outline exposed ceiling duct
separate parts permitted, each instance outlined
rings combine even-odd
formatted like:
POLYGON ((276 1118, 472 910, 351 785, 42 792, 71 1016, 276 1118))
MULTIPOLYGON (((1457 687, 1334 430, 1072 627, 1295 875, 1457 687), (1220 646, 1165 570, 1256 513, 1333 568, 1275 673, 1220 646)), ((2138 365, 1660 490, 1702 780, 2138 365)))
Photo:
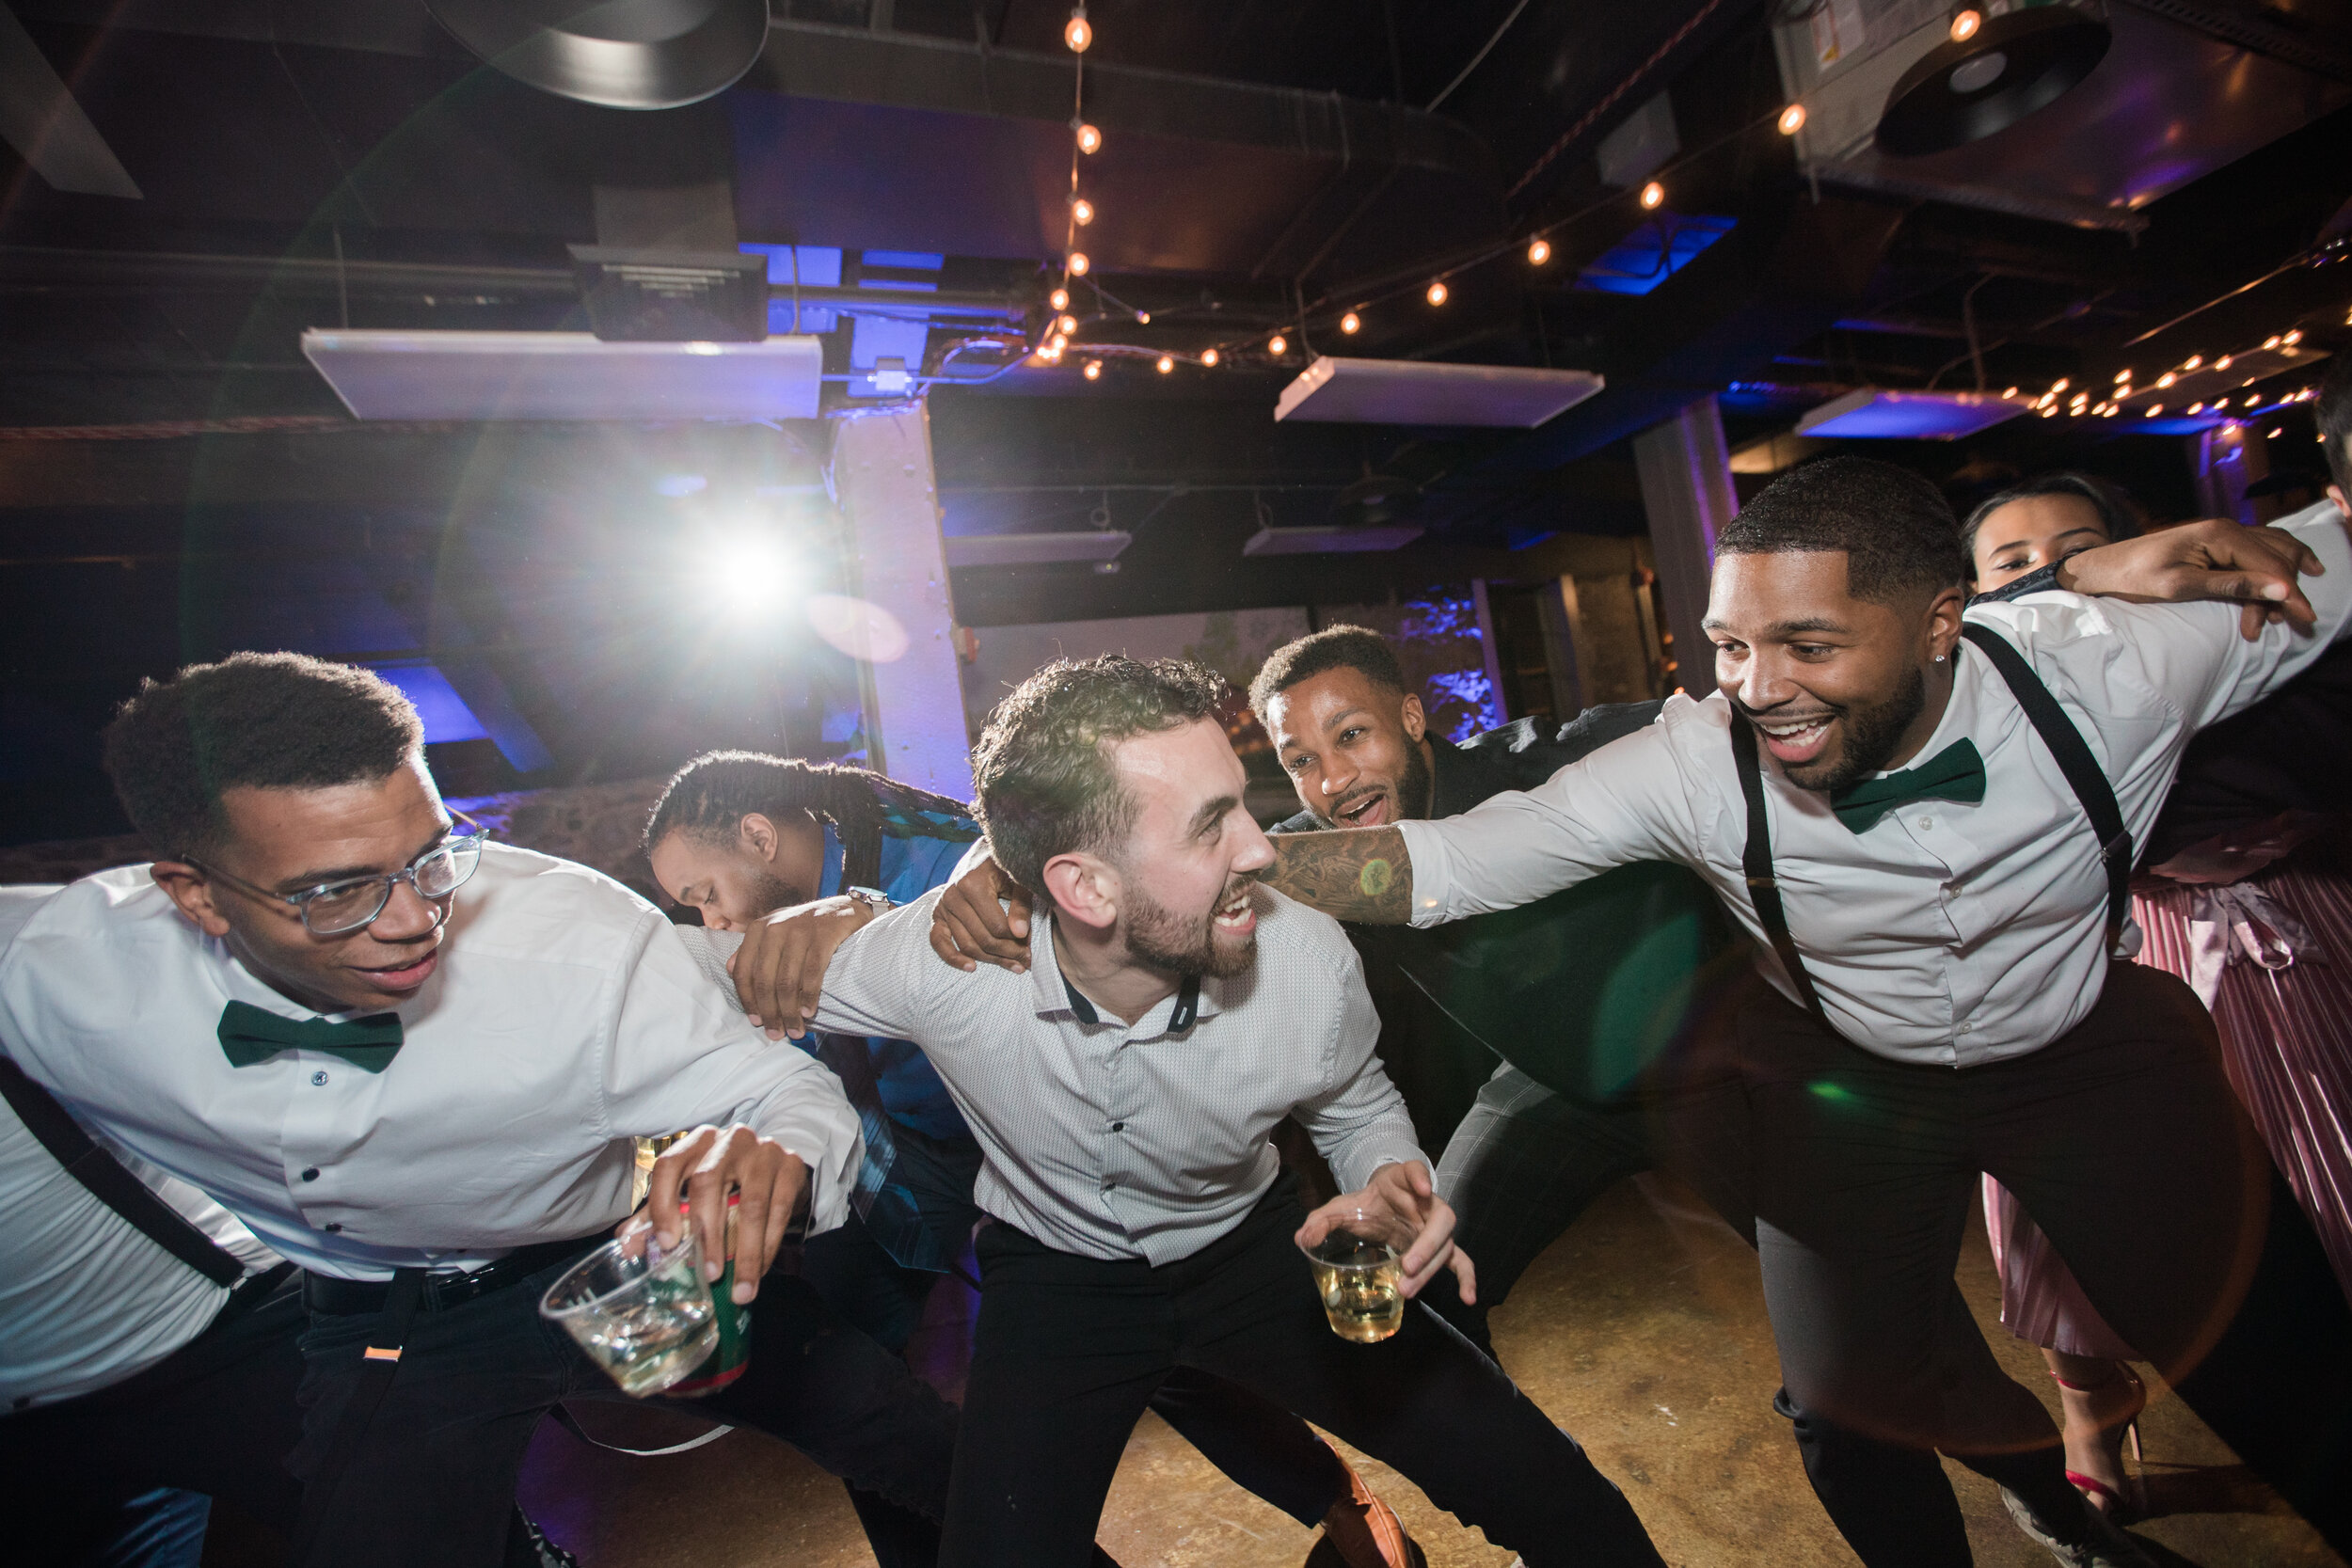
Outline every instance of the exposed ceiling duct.
POLYGON ((1534 428, 1602 390, 1604 379, 1591 372, 1327 356, 1319 356, 1283 390, 1276 405, 1275 420, 1387 424, 1534 428))
POLYGON ((493 68, 551 94, 609 107, 642 110, 675 108, 708 98, 729 87, 749 70, 765 46, 769 23, 769 0, 426 0, 427 8, 449 32, 493 68))
POLYGON ((2004 130, 2050 104, 2089 77, 2112 45, 2112 32, 2104 18, 2070 5, 2057 4, 1997 15, 1974 25, 1952 28, 1952 35, 1912 66, 1892 88, 1874 139, 1880 150, 1896 157, 1915 157, 1955 149, 2004 130))

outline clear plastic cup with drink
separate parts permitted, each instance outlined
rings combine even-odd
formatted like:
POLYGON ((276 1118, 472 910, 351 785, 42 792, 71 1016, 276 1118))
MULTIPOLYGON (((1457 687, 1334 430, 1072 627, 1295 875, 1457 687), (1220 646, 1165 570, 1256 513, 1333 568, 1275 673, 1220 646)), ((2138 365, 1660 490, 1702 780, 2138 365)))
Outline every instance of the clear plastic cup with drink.
POLYGON ((1400 1329, 1406 1302, 1401 1291, 1401 1254, 1411 1243, 1395 1215, 1384 1209, 1361 1207, 1343 1211, 1319 1243, 1304 1247, 1329 1324, 1340 1338, 1361 1343, 1376 1343, 1392 1336, 1400 1329))
POLYGON ((582 1258, 549 1287, 540 1304, 541 1314, 561 1325, 626 1393, 641 1398, 671 1391, 713 1356, 720 1345, 720 1327, 711 1287, 702 1277, 702 1256, 691 1227, 672 1248, 662 1248, 656 1238, 608 1243, 582 1258))

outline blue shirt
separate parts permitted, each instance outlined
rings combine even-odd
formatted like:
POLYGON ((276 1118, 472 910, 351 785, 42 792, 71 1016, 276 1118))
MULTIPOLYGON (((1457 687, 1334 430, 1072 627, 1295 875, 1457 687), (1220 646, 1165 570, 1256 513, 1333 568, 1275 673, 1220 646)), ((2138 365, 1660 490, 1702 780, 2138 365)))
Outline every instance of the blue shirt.
MULTIPOLYGON (((907 1040, 868 1036, 867 1044, 883 1109, 893 1121, 930 1137, 970 1139, 973 1134, 935 1070, 917 1046, 907 1040)), ((944 818, 943 827, 966 836, 900 836, 885 832, 880 855, 880 889, 897 905, 907 904, 948 881, 961 859, 979 834, 978 824, 967 817, 944 818)), ((824 824, 824 874, 819 897, 840 893, 844 853, 834 826, 824 824)))

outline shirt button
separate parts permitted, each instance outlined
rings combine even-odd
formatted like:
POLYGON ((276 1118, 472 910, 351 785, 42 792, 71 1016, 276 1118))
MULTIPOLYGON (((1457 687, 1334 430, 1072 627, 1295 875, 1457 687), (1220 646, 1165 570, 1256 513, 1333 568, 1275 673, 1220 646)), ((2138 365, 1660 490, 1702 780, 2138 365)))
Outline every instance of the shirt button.
POLYGON ((1123 1132, 1126 1124, 1122 1121, 1112 1123, 1111 1131, 1115 1132, 1123 1132))
POLYGON ((1918 826, 1923 830, 1931 830, 1934 825, 1934 819, 1930 816, 1922 816, 1918 820, 1918 826))
POLYGON ((304 1169, 300 1174, 300 1180, 306 1182, 313 1181, 318 1179, 320 1172, 317 1167, 310 1167, 304 1169))
POLYGON ((324 1086, 329 1083, 329 1074, 324 1070, 313 1071, 310 1081, 315 1086, 324 1086))
POLYGON ((1970 1034, 1973 1029, 1973 1024, 1964 1022, 1958 1025, 1957 1033, 1963 1035, 1970 1034))
POLYGON ((340 1223, 330 1223, 324 1227, 324 1230, 328 1233, 340 1233, 343 1227, 340 1223))

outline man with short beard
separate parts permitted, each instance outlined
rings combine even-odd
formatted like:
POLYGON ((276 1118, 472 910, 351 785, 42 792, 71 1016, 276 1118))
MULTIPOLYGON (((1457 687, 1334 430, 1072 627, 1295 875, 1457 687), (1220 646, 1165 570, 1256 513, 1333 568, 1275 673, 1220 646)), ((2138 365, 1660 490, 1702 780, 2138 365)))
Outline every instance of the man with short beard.
POLYGON ((1354 952, 1335 922, 1255 883, 1273 850, 1243 806, 1245 775, 1217 719, 1223 683, 1199 667, 1109 657, 1045 668, 999 705, 976 752, 977 811, 1003 870, 1031 893, 1038 911, 1025 971, 959 975, 933 958, 929 930, 942 889, 871 921, 834 954, 814 1016, 816 1027, 909 1038, 923 1046, 983 1146, 982 1300, 941 1560, 956 1567, 1078 1568, 1128 1433, 1158 1385, 1178 1366, 1211 1371, 1254 1389, 1398 1468, 1439 1503, 1534 1565, 1660 1563, 1628 1502, 1495 1366, 1431 1316, 1406 1311, 1394 1336, 1372 1345, 1344 1342, 1329 1329, 1302 1246, 1321 1240, 1351 1206, 1370 1210, 1398 1239, 1402 1292, 1414 1295, 1446 1267, 1474 1297, 1474 1278, 1399 1099, 1371 1053, 1377 1026, 1354 952), (1308 1216, 1280 1172, 1267 1134, 1283 1117, 1297 1117, 1349 1193, 1308 1216))
POLYGON ((2261 1429, 2301 1384, 2344 1376, 2346 1346, 2304 1340, 2286 1358, 2225 1333, 2265 1245, 2265 1162, 2217 1061, 2210 1020, 2186 987, 2159 971, 2110 960, 2125 939, 2128 870, 2195 731, 2242 710, 2317 659, 2352 622, 2352 548, 2332 513, 2267 531, 2208 524, 2089 552, 2059 565, 2058 588, 2100 592, 2119 562, 2169 562, 2188 591, 2252 601, 2245 607, 2090 601, 2065 593, 1967 609, 1956 520, 1927 481, 1883 464, 1841 456, 1793 470, 1753 499, 1719 538, 1708 614, 1721 695, 1669 702, 1660 721, 1524 793, 1505 793, 1455 819, 1286 837, 1273 882, 1350 920, 1427 926, 1520 904, 1635 860, 1678 860, 1709 882, 1753 938, 1774 990, 1739 1019, 1739 1055, 1753 1111, 1756 1212, 1766 1292, 1789 1394, 1839 1424, 1911 1446, 1922 1463, 1891 1478, 1915 1498, 1894 1541, 1855 1542, 1867 1560, 1942 1564, 1971 1560, 1959 1513, 1930 1455, 1939 1449, 1996 1481, 2013 1519, 2064 1564, 2140 1568, 2149 1559, 2067 1483, 2054 1426, 2038 1398, 1999 1372, 1969 1314, 1950 1310, 1950 1281, 1979 1171, 2010 1188, 2058 1245, 2103 1317, 2154 1360, 2219 1433, 2311 1513, 2340 1508, 2333 1482, 2261 1429))

